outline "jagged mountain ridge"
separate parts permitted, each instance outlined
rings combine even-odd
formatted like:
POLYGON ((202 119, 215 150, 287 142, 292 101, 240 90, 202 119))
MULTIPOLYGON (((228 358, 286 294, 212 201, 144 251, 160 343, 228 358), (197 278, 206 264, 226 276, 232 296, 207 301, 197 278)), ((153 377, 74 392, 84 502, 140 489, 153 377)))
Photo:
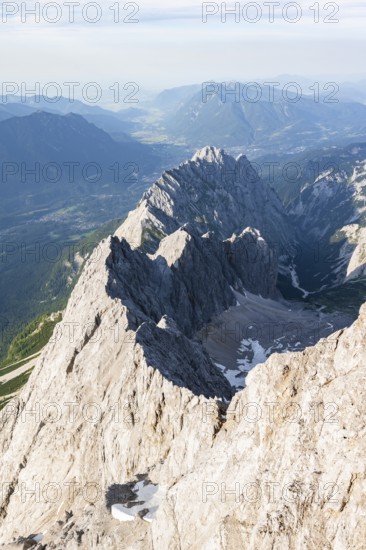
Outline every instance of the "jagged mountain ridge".
POLYGON ((136 209, 130 213, 126 221, 116 234, 127 239, 133 247, 143 245, 147 251, 154 251, 162 237, 171 233, 186 223, 192 224, 201 235, 211 230, 222 239, 230 238, 233 233, 239 234, 248 227, 256 229, 262 236, 277 251, 277 256, 289 254, 292 240, 292 228, 281 202, 275 192, 260 180, 257 173, 245 156, 241 154, 237 159, 214 147, 204 147, 201 151, 197 152, 190 161, 180 164, 177 168, 168 171, 145 193, 136 209))
POLYGON ((88 121, 106 132, 118 135, 118 141, 127 142, 132 140, 127 133, 133 128, 133 124, 125 119, 125 113, 111 111, 100 107, 90 102, 85 103, 76 99, 67 98, 62 96, 49 97, 41 95, 25 96, 7 95, 9 96, 0 96, 0 120, 5 120, 15 116, 20 117, 25 116, 42 111, 53 114, 66 115, 71 113, 80 115, 88 121))
MULTIPOLYGON (((350 329, 301 353, 274 357, 251 372, 247 388, 227 404, 232 392, 220 370, 215 367, 194 333, 212 318, 235 303, 234 289, 242 293, 257 272, 259 290, 265 265, 268 271, 268 259, 249 263, 241 244, 248 238, 261 250, 265 242, 253 228, 229 235, 232 226, 240 226, 248 220, 231 220, 208 233, 205 224, 185 223, 169 232, 171 217, 161 215, 174 206, 172 199, 164 205, 158 192, 156 200, 160 210, 143 201, 116 234, 126 235, 133 219, 142 220, 142 211, 148 212, 147 221, 159 222, 167 234, 155 240, 148 254, 139 243, 115 236, 103 241, 88 262, 71 297, 64 316, 21 395, 1 416, 0 446, 2 453, 1 476, 4 481, 0 511, 2 525, 0 543, 15 543, 20 535, 29 539, 19 544, 31 544, 35 534, 43 536, 38 549, 113 548, 221 548, 296 548, 309 537, 308 530, 319 510, 308 505, 256 502, 250 506, 229 502, 202 502, 203 483, 250 482, 258 478, 267 481, 296 470, 303 481, 320 465, 326 473, 334 461, 328 450, 335 432, 327 431, 323 444, 319 434, 323 424, 295 423, 291 430, 281 414, 278 421, 246 422, 241 413, 242 404, 278 400, 283 407, 289 399, 306 406, 314 388, 320 390, 316 403, 329 402, 336 383, 335 399, 343 399, 341 413, 352 403, 356 416, 364 405, 361 360, 364 349, 365 315, 350 329), (134 482, 138 473, 163 490, 158 512, 151 525, 137 516, 132 525, 116 521, 107 505, 121 502, 118 494, 111 499, 112 488, 134 482), (82 489, 94 482, 101 492, 93 504, 82 489), (50 482, 61 491, 53 502, 42 497, 50 482), (38 482, 42 496, 34 502, 23 491, 33 489, 38 482), (298 446, 291 447, 297 435, 306 449, 305 458, 297 457, 298 446), (93 404, 98 413, 94 422, 84 409, 93 404), (347 378, 347 394, 340 381, 347 378), (317 444, 322 455, 316 458, 317 444), (78 489, 70 492, 70 484, 78 489)), ((362 426, 345 420, 338 437, 343 439, 343 448, 354 453, 353 472, 336 469, 342 490, 363 465, 363 453, 358 453, 362 426)), ((326 548, 327 537, 356 546, 362 531, 334 533, 335 523, 327 515, 315 533, 314 544, 326 548)), ((353 481, 338 512, 347 524, 356 506, 362 507, 357 477, 353 481)))
MULTIPOLYGON (((63 321, 56 331, 16 406, 15 415, 3 419, 2 450, 5 455, 3 475, 9 482, 9 491, 4 497, 2 513, 6 523, 13 515, 27 532, 35 522, 40 525, 48 506, 41 506, 28 524, 13 490, 25 480, 39 474, 40 483, 46 483, 49 476, 61 483, 79 476, 105 479, 106 487, 129 477, 136 470, 143 472, 168 455, 172 445, 182 449, 193 459, 193 449, 189 443, 184 410, 195 410, 198 415, 202 404, 209 403, 215 410, 219 422, 223 402, 216 402, 213 397, 230 400, 232 390, 224 375, 211 361, 195 334, 217 315, 236 303, 234 289, 243 292, 248 284, 264 294, 274 292, 276 277, 276 261, 269 247, 256 229, 247 228, 226 240, 222 238, 232 224, 239 227, 247 220, 231 220, 217 232, 208 232, 205 225, 186 223, 157 242, 154 253, 148 255, 139 247, 131 248, 127 241, 116 236, 103 242, 89 261, 70 299, 63 321), (112 464, 105 464, 104 455, 115 456, 114 442, 122 426, 113 424, 110 418, 98 428, 98 442, 93 449, 94 459, 90 457, 89 442, 94 439, 95 426, 86 423, 79 414, 76 422, 79 431, 77 460, 69 426, 62 421, 56 424, 45 422, 27 424, 27 435, 22 436, 24 411, 38 403, 45 407, 52 395, 55 403, 94 401, 105 408, 115 402, 131 407, 132 423, 122 437, 135 458, 128 459, 126 453, 122 451, 118 476, 112 475, 112 464), (167 412, 166 423, 172 414, 179 419, 171 428, 159 426, 161 419, 156 412, 165 408, 166 392, 177 407, 167 412), (55 444, 61 454, 48 469, 43 467, 47 459, 39 454, 41 448, 47 454, 55 444), (133 420, 139 411, 147 407, 151 411, 141 425, 133 420), (14 470, 14 458, 20 454, 27 457, 25 464, 14 470), (153 453, 151 446, 163 436, 167 445, 159 443, 153 453), (246 244, 252 253, 257 248, 260 256, 248 257, 246 244), (111 430, 108 444, 101 434, 111 430), (68 329, 71 325, 76 327, 72 339, 68 329), (141 446, 147 445, 148 452, 143 451, 141 446), (108 452, 102 448, 112 446, 108 452)), ((205 153, 223 158, 223 154, 212 148, 198 154, 199 160, 205 153)), ((133 214, 117 233, 125 233, 133 214)), ((231 166, 236 160, 228 157, 231 166)), ((64 510, 56 515, 61 519, 64 510)), ((199 198, 199 180, 196 189, 199 198)))

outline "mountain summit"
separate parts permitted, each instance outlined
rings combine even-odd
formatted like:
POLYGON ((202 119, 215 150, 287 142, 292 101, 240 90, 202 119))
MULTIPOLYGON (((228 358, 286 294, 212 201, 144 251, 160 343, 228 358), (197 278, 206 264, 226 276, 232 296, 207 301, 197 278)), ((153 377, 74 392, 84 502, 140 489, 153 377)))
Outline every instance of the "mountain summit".
POLYGON ((164 172, 160 179, 146 192, 136 209, 130 213, 126 221, 117 232, 117 236, 126 238, 133 247, 143 245, 146 250, 152 251, 156 250, 159 240, 188 222, 202 235, 210 230, 221 239, 229 238, 233 233, 240 234, 247 226, 257 229, 266 241, 272 244, 273 248, 285 255, 288 251, 292 233, 287 215, 276 193, 266 184, 262 182, 257 172, 245 156, 241 155, 237 159, 214 147, 205 147, 194 155, 192 159, 179 165, 177 168, 164 172))

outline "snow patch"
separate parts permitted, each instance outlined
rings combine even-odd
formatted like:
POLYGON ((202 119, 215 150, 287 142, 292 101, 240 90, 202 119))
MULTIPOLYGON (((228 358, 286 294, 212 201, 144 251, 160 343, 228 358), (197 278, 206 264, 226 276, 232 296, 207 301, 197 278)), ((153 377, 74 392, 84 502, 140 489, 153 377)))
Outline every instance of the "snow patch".
POLYGON ((241 358, 237 360, 238 366, 243 369, 247 372, 259 364, 265 362, 269 355, 270 351, 265 349, 257 340, 249 339, 243 339, 241 343, 239 348, 239 352, 247 354, 249 352, 253 354, 252 358, 248 360, 248 357, 241 358))
POLYGON ((289 270, 291 277, 292 286, 302 292, 303 298, 304 298, 308 297, 311 293, 300 287, 300 284, 298 276, 295 268, 293 264, 289 265, 289 270))
POLYGON ((244 372, 241 370, 237 370, 229 369, 226 367, 218 363, 214 363, 220 370, 224 375, 232 387, 232 388, 237 389, 242 389, 244 386, 243 382, 243 378, 244 372))
POLYGON ((159 486, 153 484, 147 480, 143 480, 136 483, 133 490, 136 495, 135 499, 127 504, 113 504, 111 507, 111 511, 113 518, 124 522, 133 521, 143 509, 148 511, 141 515, 144 520, 151 523, 155 517, 165 491, 159 486))

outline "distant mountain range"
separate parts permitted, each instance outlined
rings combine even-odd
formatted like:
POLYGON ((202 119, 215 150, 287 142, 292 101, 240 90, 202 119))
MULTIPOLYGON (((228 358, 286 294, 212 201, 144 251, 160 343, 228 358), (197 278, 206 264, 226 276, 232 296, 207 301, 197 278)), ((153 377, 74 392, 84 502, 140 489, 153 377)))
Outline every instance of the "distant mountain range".
POLYGON ((56 114, 66 115, 71 113, 81 115, 87 120, 107 132, 115 135, 121 141, 125 140, 127 135, 135 126, 130 119, 139 114, 142 109, 133 108, 116 111, 102 108, 97 105, 89 103, 85 103, 76 99, 72 101, 65 97, 48 98, 40 95, 22 97, 18 96, 4 96, 0 97, 0 121, 5 120, 14 116, 26 116, 33 113, 41 111, 56 114))
MULTIPOLYGON (((30 96, 22 99, 18 96, 0 97, 0 121, 15 116, 21 117, 40 111, 56 114, 78 114, 109 134, 117 141, 127 142, 131 133, 148 143, 169 143, 193 150, 211 143, 218 147, 231 148, 235 153, 244 147, 251 158, 264 154, 290 151, 296 153, 321 145, 339 145, 366 140, 366 95, 361 84, 345 84, 337 90, 337 85, 326 90, 319 84, 319 97, 311 89, 314 84, 309 80, 300 79, 302 96, 297 102, 294 89, 290 87, 284 95, 282 87, 269 87, 260 82, 261 97, 253 101, 254 88, 247 89, 248 98, 243 92, 246 84, 240 84, 240 98, 229 93, 221 95, 220 88, 216 94, 204 97, 200 83, 165 90, 158 94, 154 100, 116 111, 62 97, 54 101, 42 96, 30 96)), ((292 79, 286 75, 276 80, 284 85, 292 79)), ((228 90, 231 83, 226 83, 228 90)))
POLYGON ((70 113, 65 115, 53 114, 43 111, 38 111, 27 116, 13 117, 1 122, 0 129, 0 155, 4 158, 26 160, 30 158, 35 158, 40 162, 51 159, 60 160, 83 157, 84 160, 100 159, 104 157, 108 157, 108 162, 122 157, 126 158, 131 154, 140 158, 149 154, 149 148, 137 142, 127 135, 123 146, 115 141, 105 132, 88 121, 82 116, 74 113, 70 113))
POLYGON ((299 101, 293 101, 295 96, 289 94, 289 99, 284 99, 281 92, 276 91, 271 101, 271 89, 262 87, 262 97, 256 101, 249 101, 240 94, 240 101, 231 94, 227 94, 222 97, 220 93, 205 98, 201 90, 194 93, 182 104, 178 102, 179 94, 175 91, 177 111, 172 111, 170 97, 165 114, 164 122, 168 135, 173 139, 199 147, 209 142, 217 146, 236 147, 244 146, 262 150, 265 152, 277 150, 300 150, 323 143, 342 143, 346 139, 352 141, 366 137, 366 105, 354 102, 325 103, 323 96, 318 103, 310 96, 303 95, 299 101))
POLYGON ((50 184, 65 181, 72 183, 96 183, 100 182, 115 183, 125 188, 132 182, 132 175, 142 174, 153 167, 156 161, 149 146, 143 145, 126 135, 123 143, 114 141, 109 134, 87 121, 82 116, 74 114, 60 115, 39 111, 28 116, 14 117, 0 122, 0 160, 2 167, 2 178, 3 196, 13 197, 16 192, 16 187, 9 188, 9 182, 36 183, 50 184), (37 164, 39 165, 39 176, 34 176, 31 172, 37 164))
MULTIPOLYGON (((72 205, 81 200, 85 206, 99 196, 114 196, 118 202, 117 197, 122 197, 130 186, 139 185, 148 174, 152 174, 160 161, 153 153, 150 147, 139 143, 127 136, 124 143, 116 142, 110 135, 85 120, 82 116, 74 114, 60 115, 43 112, 37 112, 25 117, 16 117, 0 122, 0 182, 2 193, 0 212, 3 216, 0 224, 0 228, 10 223, 12 214, 24 210, 28 212, 41 207, 48 208, 57 200, 73 201, 72 205)), ((118 217, 119 213, 112 209, 110 218, 118 217)), ((94 215, 98 217, 93 206, 94 215)))
POLYGON ((197 84, 183 86, 165 90, 159 93, 153 102, 154 107, 161 108, 165 112, 171 112, 178 109, 182 106, 195 94, 201 89, 201 85, 197 84))

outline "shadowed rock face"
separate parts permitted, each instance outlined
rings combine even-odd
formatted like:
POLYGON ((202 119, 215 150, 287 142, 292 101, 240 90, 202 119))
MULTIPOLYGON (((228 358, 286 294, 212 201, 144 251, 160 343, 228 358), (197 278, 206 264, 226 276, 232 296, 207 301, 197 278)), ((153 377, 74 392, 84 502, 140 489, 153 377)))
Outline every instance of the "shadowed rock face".
POLYGON ((213 233, 200 236, 194 227, 186 225, 161 240, 158 248, 154 255, 147 255, 139 249, 132 249, 126 240, 114 237, 111 242, 111 253, 108 258, 109 277, 107 292, 113 298, 119 298, 127 305, 136 318, 134 329, 143 321, 148 320, 158 322, 163 315, 169 315, 189 338, 216 316, 236 303, 232 289, 243 292, 245 288, 265 296, 276 295, 276 263, 272 251, 258 232, 248 229, 241 234, 223 242, 217 239, 213 233))
MULTIPOLYGON (((232 390, 225 377, 214 365, 194 334, 235 303, 235 293, 248 289, 268 295, 275 292, 276 268, 273 251, 258 229, 245 227, 233 234, 232 228, 241 222, 229 219, 211 229, 205 221, 201 227, 187 218, 179 227, 173 227, 176 205, 171 197, 185 196, 182 189, 160 195, 159 188, 150 194, 160 216, 152 218, 151 203, 141 203, 117 233, 126 237, 105 239, 89 260, 70 298, 62 323, 58 325, 20 397, 2 411, 0 429, 2 495, 0 544, 42 533, 44 549, 149 549, 267 549, 330 548, 359 548, 366 534, 356 515, 366 513, 364 498, 364 410, 366 318, 365 309, 353 327, 335 334, 302 352, 272 356, 267 362, 254 368, 247 377, 247 388, 232 398, 232 390), (136 479, 147 479, 161 497, 152 524, 142 519, 149 516, 148 497, 142 514, 130 525, 114 520, 108 507, 119 502, 119 496, 110 498, 115 488, 135 486, 136 479), (145 227, 141 213, 145 214, 155 237, 149 253, 127 237, 128 228, 145 227), (282 488, 278 500, 241 496, 245 488, 256 482, 282 488), (286 486, 301 487, 300 500, 285 500, 282 489, 286 486), (339 486, 340 503, 330 503, 326 487, 333 482, 339 486), (290 421, 283 413, 290 402, 302 411, 290 421), (249 403, 257 405, 262 414, 253 418, 246 408, 249 403), (336 403, 339 423, 327 422, 334 417, 334 409, 325 409, 328 403, 336 403), (311 481, 322 484, 317 499, 311 481), (228 491, 234 488, 238 494, 222 495, 222 483, 228 491), (268 415, 268 402, 277 405, 274 412, 268 415)), ((232 164, 220 151, 211 149, 199 153, 191 162, 195 166, 204 159, 232 164)))
POLYGON ((232 395, 231 387, 222 377, 200 345, 188 339, 176 329, 166 328, 161 328, 153 323, 143 323, 136 333, 136 341, 144 351, 145 358, 149 365, 158 371, 168 380, 178 387, 187 388, 195 395, 203 395, 207 397, 223 396, 229 400, 232 395))
POLYGON ((276 290, 277 274, 277 270, 276 251, 264 239, 258 230, 247 228, 238 236, 236 235, 225 241, 226 250, 230 263, 237 273, 246 289, 256 294, 259 294, 264 297, 276 296, 280 293, 276 290))

